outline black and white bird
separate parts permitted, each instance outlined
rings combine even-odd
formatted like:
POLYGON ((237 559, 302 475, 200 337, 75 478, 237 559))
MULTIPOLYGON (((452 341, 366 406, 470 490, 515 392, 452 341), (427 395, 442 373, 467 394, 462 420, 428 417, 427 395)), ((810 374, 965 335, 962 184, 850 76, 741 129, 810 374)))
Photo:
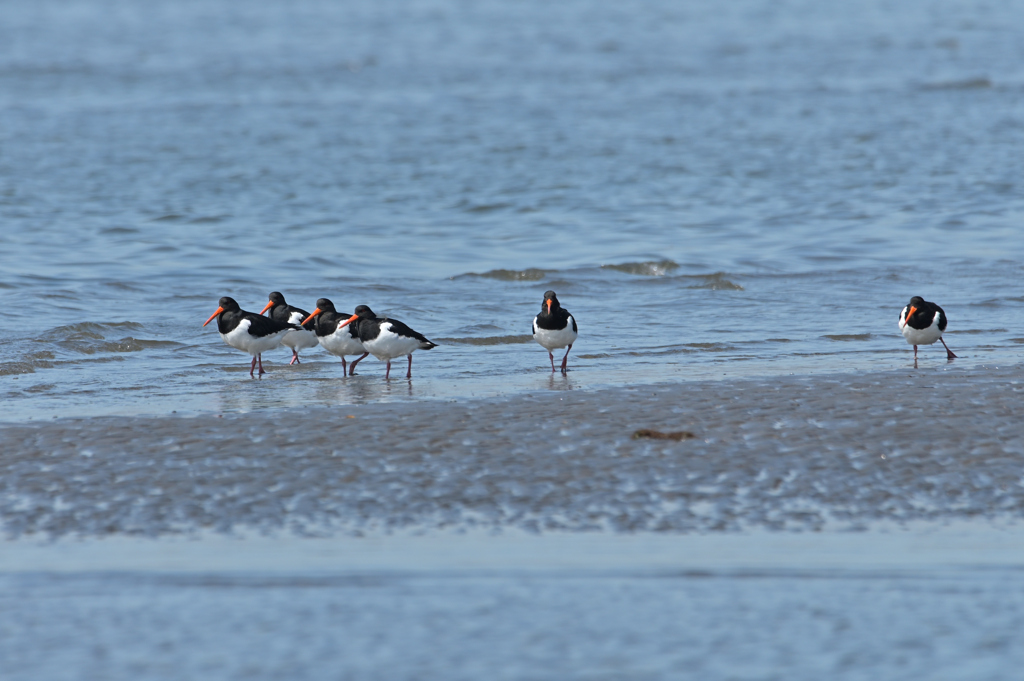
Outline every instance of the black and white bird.
POLYGON ((568 346, 561 364, 561 373, 567 374, 567 360, 569 352, 578 335, 578 329, 575 319, 566 309, 562 308, 554 291, 549 290, 544 295, 540 314, 535 317, 533 323, 533 338, 548 351, 553 374, 555 371, 552 350, 568 346))
POLYGON ((352 324, 357 325, 358 335, 366 351, 375 356, 378 360, 387 362, 386 379, 389 378, 392 359, 403 356, 408 356, 408 367, 406 379, 411 377, 412 354, 416 349, 429 350, 437 346, 436 344, 398 320, 377 317, 367 305, 358 305, 353 314, 341 326, 352 324))
POLYGON ((259 361, 259 375, 266 373, 262 366, 261 353, 278 347, 289 332, 299 328, 298 325, 280 322, 253 312, 244 311, 232 297, 222 297, 219 301, 219 307, 203 325, 204 327, 216 317, 219 333, 224 341, 230 346, 248 353, 253 357, 250 372, 251 378, 259 361))
POLYGON ((909 304, 902 309, 899 318, 899 328, 908 343, 914 345, 914 358, 916 363, 918 345, 928 345, 940 340, 946 349, 948 361, 957 357, 948 347, 942 338, 943 333, 947 327, 947 319, 941 307, 918 296, 914 296, 910 300, 909 304))
POLYGON ((343 375, 346 370, 346 364, 345 355, 361 355, 358 359, 354 360, 348 370, 349 375, 354 375, 355 365, 369 354, 365 349, 358 335, 358 325, 351 324, 350 315, 339 313, 331 300, 324 298, 317 299, 315 311, 300 322, 305 327, 309 321, 313 319, 315 335, 321 346, 331 354, 340 357, 343 363, 343 375))
POLYGON ((314 332, 300 326, 302 321, 308 317, 309 313, 297 307, 287 304, 283 295, 276 291, 269 294, 269 301, 260 314, 269 312, 268 316, 272 319, 284 323, 299 325, 299 328, 289 331, 282 340, 282 344, 292 349, 293 356, 289 364, 301 363, 297 350, 312 348, 318 346, 318 339, 314 332))

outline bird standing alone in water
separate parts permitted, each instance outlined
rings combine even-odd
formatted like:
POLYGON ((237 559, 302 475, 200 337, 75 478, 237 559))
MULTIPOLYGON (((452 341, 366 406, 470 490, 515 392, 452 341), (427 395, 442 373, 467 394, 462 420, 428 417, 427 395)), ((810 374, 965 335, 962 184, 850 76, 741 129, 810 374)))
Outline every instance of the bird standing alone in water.
POLYGON ((924 300, 918 296, 914 296, 902 310, 899 317, 899 328, 908 343, 914 345, 914 358, 916 363, 918 345, 934 344, 938 339, 946 349, 948 361, 958 357, 948 347, 942 338, 942 333, 947 329, 947 319, 942 308, 935 304, 924 300))
POLYGON ((561 374, 567 374, 567 360, 569 352, 578 335, 577 325, 572 315, 565 309, 561 307, 555 292, 549 290, 544 295, 541 311, 535 318, 533 322, 533 338, 548 351, 553 374, 555 371, 552 350, 568 346, 561 364, 561 374))

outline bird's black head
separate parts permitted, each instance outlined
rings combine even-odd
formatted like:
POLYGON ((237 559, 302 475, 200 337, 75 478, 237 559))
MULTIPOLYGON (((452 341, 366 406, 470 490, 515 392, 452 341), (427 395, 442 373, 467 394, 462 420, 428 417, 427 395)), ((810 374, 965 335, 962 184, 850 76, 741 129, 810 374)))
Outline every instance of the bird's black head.
POLYGON ((560 309, 560 304, 554 291, 550 290, 545 292, 542 304, 542 312, 546 312, 550 314, 554 311, 560 309))
POLYGON ((326 298, 321 298, 316 301, 316 308, 323 312, 336 312, 335 306, 331 300, 326 298))
POLYGON ((240 306, 233 298, 225 296, 225 297, 220 298, 218 305, 225 311, 235 311, 240 310, 240 306))
POLYGON ((219 305, 218 309, 209 317, 203 325, 205 327, 211 321, 216 318, 221 314, 225 312, 232 312, 239 311, 240 307, 236 301, 232 298, 227 296, 220 298, 218 305, 219 305))
POLYGON ((919 296, 915 296, 911 298, 909 303, 906 308, 906 314, 904 318, 907 322, 916 314, 926 309, 927 303, 919 296))
POLYGON ((317 301, 315 310, 305 319, 301 321, 300 325, 304 325, 320 315, 320 314, 325 312, 336 313, 335 307, 332 301, 326 298, 319 298, 317 301))
POLYGON ((921 296, 915 296, 911 298, 907 308, 906 319, 910 319, 914 315, 925 308, 926 303, 921 296))
POLYGON ((354 313, 356 315, 362 319, 376 319, 376 315, 368 306, 364 305, 360 305, 355 308, 354 313))
POLYGON ((266 311, 275 307, 278 305, 286 305, 283 294, 276 291, 270 293, 268 302, 260 312, 262 316, 266 311))

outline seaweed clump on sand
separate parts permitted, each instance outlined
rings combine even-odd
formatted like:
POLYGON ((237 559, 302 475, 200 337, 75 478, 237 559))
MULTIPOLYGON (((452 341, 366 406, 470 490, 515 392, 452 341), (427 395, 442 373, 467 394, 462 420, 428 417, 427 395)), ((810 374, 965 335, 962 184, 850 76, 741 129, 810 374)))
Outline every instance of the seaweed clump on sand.
POLYGON ((694 433, 687 431, 662 432, 650 429, 639 429, 632 434, 632 439, 655 439, 679 441, 697 438, 694 433))

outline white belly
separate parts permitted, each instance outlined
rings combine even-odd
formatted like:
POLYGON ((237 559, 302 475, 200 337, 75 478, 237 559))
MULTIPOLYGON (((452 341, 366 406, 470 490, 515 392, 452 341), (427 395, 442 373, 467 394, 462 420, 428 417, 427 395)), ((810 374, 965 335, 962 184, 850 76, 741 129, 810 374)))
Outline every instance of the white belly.
POLYGON ((925 345, 932 344, 938 341, 942 334, 938 327, 938 321, 939 313, 936 312, 932 322, 931 326, 923 330, 915 329, 911 325, 906 324, 902 316, 899 324, 901 332, 909 344, 914 345, 925 345))
POLYGON ((288 330, 283 330, 258 339, 248 333, 252 321, 246 319, 240 322, 236 328, 227 334, 220 334, 223 340, 230 346, 243 351, 253 356, 272 350, 280 345, 288 330))
POLYGON ((550 352, 552 350, 565 347, 575 342, 578 334, 573 329, 572 319, 570 315, 567 327, 561 330, 548 330, 539 328, 534 323, 534 332, 533 336, 536 342, 537 342, 550 352))
POLYGON ((337 330, 332 335, 319 337, 319 342, 322 347, 331 354, 336 356, 353 355, 361 355, 366 351, 359 339, 352 337, 347 326, 337 330))
POLYGON ((408 355, 420 347, 420 340, 405 336, 400 336, 392 331, 390 323, 385 322, 380 325, 379 335, 374 340, 362 342, 366 351, 371 353, 374 357, 381 361, 389 361, 395 358, 408 355))
POLYGON ((318 346, 318 339, 313 331, 292 329, 286 332, 282 340, 282 344, 295 350, 301 350, 318 346))

